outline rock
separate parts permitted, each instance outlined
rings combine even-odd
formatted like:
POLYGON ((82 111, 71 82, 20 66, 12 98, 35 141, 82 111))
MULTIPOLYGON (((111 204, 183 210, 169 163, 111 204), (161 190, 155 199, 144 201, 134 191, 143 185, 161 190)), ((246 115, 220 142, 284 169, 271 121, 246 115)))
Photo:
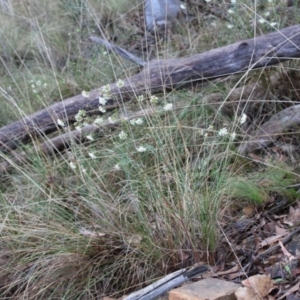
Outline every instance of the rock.
POLYGON ((171 290, 169 293, 169 300, 229 300, 236 300, 234 293, 241 285, 237 284, 218 279, 208 278, 191 284, 186 285, 180 288, 171 290))

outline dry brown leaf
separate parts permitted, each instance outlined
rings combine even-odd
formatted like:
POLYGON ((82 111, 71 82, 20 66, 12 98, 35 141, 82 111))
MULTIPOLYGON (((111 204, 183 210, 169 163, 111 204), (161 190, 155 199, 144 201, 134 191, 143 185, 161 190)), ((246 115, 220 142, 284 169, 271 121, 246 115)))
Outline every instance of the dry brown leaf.
POLYGON ((268 295, 269 293, 273 288, 273 283, 269 275, 261 275, 260 274, 250 277, 242 282, 242 283, 246 287, 239 288, 235 293, 237 300, 260 300, 264 297, 268 295))
POLYGON ((290 226, 294 226, 300 223, 300 210, 299 206, 296 208, 290 207, 289 210, 289 214, 285 219, 283 223, 288 225, 290 226))
POLYGON ((255 207, 253 206, 247 206, 243 208, 243 214, 247 216, 245 217, 248 217, 252 215, 255 211, 255 207))
POLYGON ((275 231, 277 235, 287 235, 289 232, 285 229, 281 227, 280 228, 277 224, 275 227, 275 231))

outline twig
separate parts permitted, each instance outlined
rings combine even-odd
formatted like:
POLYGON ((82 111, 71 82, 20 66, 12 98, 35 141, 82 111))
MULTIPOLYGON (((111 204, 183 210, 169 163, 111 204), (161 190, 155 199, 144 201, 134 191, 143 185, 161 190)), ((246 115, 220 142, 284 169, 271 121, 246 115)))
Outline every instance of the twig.
POLYGON ((131 53, 126 50, 111 43, 98 37, 92 36, 90 36, 90 40, 91 40, 102 45, 106 47, 106 49, 114 52, 131 61, 132 61, 141 66, 145 66, 146 64, 147 63, 140 58, 131 53))
MULTIPOLYGON (((274 253, 280 249, 280 244, 278 244, 268 249, 267 250, 262 252, 255 257, 254 256, 253 263, 258 261, 259 260, 263 259, 264 257, 270 255, 274 253)), ((300 227, 291 233, 281 241, 283 245, 284 245, 291 241, 294 236, 300 233, 300 227)))

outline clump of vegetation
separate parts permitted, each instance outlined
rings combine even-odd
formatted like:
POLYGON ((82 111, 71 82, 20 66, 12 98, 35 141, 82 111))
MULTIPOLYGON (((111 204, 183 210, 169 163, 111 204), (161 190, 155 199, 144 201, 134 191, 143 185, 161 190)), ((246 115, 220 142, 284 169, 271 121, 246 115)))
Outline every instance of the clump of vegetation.
MULTIPOLYGON (((300 68, 296 61, 267 70, 262 70, 234 76, 228 80, 211 82, 200 88, 135 98, 127 105, 113 112, 104 112, 105 97, 99 100, 99 108, 105 115, 91 119, 84 111, 78 111, 75 127, 80 130, 89 123, 118 122, 116 128, 106 130, 100 135, 90 135, 88 144, 72 145, 68 151, 49 157, 42 154, 32 145, 22 145, 27 161, 19 164, 12 161, 10 154, 0 153, 2 160, 14 165, 11 171, 1 174, 0 188, 1 192, 0 293, 3 298, 50 299, 97 299, 108 295, 116 297, 137 289, 167 273, 203 260, 213 263, 218 259, 216 250, 221 237, 220 222, 233 206, 236 215, 231 215, 231 222, 240 217, 241 209, 246 205, 259 205, 267 201, 273 193, 278 197, 288 197, 292 203, 296 198, 295 188, 287 190, 285 186, 295 184, 299 179, 296 153, 275 149, 261 154, 261 158, 240 156, 237 151, 238 144, 245 142, 257 125, 282 107, 282 98, 288 106, 293 102, 292 93, 287 100, 285 90, 298 89, 287 80, 283 90, 268 85, 268 78, 274 73, 291 68, 300 68), (236 101, 229 100, 235 89, 257 81, 265 82, 264 99, 253 99, 251 95, 240 94, 236 101), (152 111, 148 114, 130 117, 139 111, 152 111)), ((135 1, 88 1, 83 0, 45 1, 31 0, 27 1, 0 1, 0 60, 0 99, 1 103, 0 122, 2 126, 66 98, 116 81, 122 86, 122 79, 135 73, 137 68, 114 54, 90 42, 87 37, 92 34, 113 39, 121 46, 128 49, 134 41, 136 49, 144 32, 141 2, 135 1)), ((256 8, 251 1, 235 2, 224 4, 209 1, 203 6, 186 1, 187 11, 195 13, 191 23, 179 22, 165 40, 154 39, 154 56, 168 58, 190 55, 285 26, 298 18, 285 9, 279 10, 281 4, 269 1, 256 8), (218 18, 216 12, 222 10, 226 19, 218 18)), ((60 120, 56 120, 61 133, 68 133, 72 128, 60 120)), ((148 57, 142 48, 138 55, 148 57)))

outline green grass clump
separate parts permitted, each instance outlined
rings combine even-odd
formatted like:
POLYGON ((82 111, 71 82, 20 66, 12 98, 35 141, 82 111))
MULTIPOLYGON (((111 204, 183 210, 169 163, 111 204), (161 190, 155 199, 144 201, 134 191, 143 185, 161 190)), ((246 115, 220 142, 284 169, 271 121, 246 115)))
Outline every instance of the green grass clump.
MULTIPOLYGON (((1 174, 0 185, 0 237, 0 294, 3 299, 99 299, 105 296, 117 297, 142 287, 172 271, 203 261, 213 264, 218 260, 217 251, 223 231, 220 221, 229 220, 225 215, 232 207, 238 215, 231 215, 232 221, 239 218, 245 205, 262 205, 273 195, 289 198, 292 203, 297 197, 296 191, 285 187, 297 183, 299 176, 292 155, 287 154, 279 162, 263 153, 261 161, 238 154, 237 147, 248 139, 258 124, 277 111, 282 96, 294 86, 286 83, 285 90, 266 88, 262 101, 243 94, 243 88, 263 77, 265 81, 279 70, 274 68, 268 74, 263 70, 237 75, 228 80, 214 81, 188 90, 172 91, 156 96, 144 95, 144 101, 134 97, 131 102, 102 116, 103 123, 114 122, 116 126, 103 128, 101 134, 89 136, 90 141, 82 145, 73 144, 68 150, 51 157, 42 154, 38 149, 38 142, 21 146, 26 161, 17 164, 10 153, 0 153, 1 161, 13 165, 8 172, 1 174), (236 88, 242 89, 237 98, 232 97, 236 88)), ((108 38, 122 47, 137 51, 140 40, 144 33, 141 3, 136 1, 86 1, 82 0, 46 1, 29 0, 25 1, 0 1, 0 125, 3 126, 58 101, 130 76, 137 72, 137 67, 87 40, 90 34, 108 38)), ((275 21, 277 28, 288 24, 284 10, 277 13, 278 3, 268 2, 256 9, 250 1, 228 4, 209 3, 206 8, 210 13, 220 6, 225 12, 230 9, 225 20, 199 10, 199 6, 187 1, 187 8, 196 14, 193 22, 176 24, 171 35, 165 40, 152 38, 157 43, 148 49, 140 48, 139 57, 147 57, 151 51, 153 57, 172 58, 190 55, 273 30, 275 21), (265 22, 253 24, 254 19, 265 16, 265 22)), ((81 118, 75 126, 84 126, 95 121, 81 112, 81 118)), ((74 128, 59 127, 61 135, 74 128)), ((296 70, 300 65, 292 61, 291 66, 296 70)))

